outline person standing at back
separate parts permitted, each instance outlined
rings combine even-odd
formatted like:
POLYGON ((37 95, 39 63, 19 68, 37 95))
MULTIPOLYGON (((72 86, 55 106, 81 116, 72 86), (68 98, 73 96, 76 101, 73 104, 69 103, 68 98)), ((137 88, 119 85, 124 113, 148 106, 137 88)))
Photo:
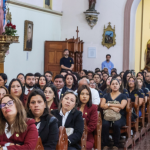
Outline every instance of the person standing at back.
POLYGON ((74 66, 74 62, 72 58, 70 57, 69 56, 69 50, 67 49, 65 49, 63 53, 64 55, 64 57, 60 59, 60 62, 61 70, 73 70, 74 66))
POLYGON ((104 68, 108 68, 109 75, 110 73, 111 75, 111 70, 114 68, 114 64, 110 61, 111 56, 112 55, 108 54, 106 56, 106 62, 105 60, 102 64, 102 71, 104 68))

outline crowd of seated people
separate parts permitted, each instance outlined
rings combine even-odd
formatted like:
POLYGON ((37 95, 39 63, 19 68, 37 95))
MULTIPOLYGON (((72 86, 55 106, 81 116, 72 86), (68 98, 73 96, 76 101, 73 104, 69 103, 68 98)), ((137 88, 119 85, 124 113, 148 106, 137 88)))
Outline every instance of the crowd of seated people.
POLYGON ((138 95, 139 99, 139 118, 142 114, 141 108, 144 98, 146 103, 149 96, 150 84, 150 73, 146 70, 137 73, 136 78, 132 71, 128 70, 118 74, 116 68, 113 68, 110 75, 107 68, 101 71, 98 67, 94 71, 88 71, 84 69, 78 73, 66 70, 62 70, 59 75, 53 76, 52 71, 46 71, 43 75, 37 72, 35 74, 31 73, 24 74, 20 72, 15 78, 10 81, 9 86, 7 86, 7 75, 4 73, 0 73, 0 150, 17 150, 24 149, 33 150, 36 148, 38 137, 40 137, 45 150, 55 150, 57 146, 59 138, 59 127, 64 127, 68 138, 68 150, 77 150, 81 149, 80 143, 84 130, 84 121, 86 121, 87 130, 86 149, 91 150, 94 146, 94 132, 97 128, 98 116, 97 112, 99 109, 103 110, 104 117, 102 117, 102 146, 104 150, 108 150, 110 146, 109 143, 110 141, 109 128, 113 126, 113 141, 114 139, 113 149, 118 150, 119 146, 119 142, 121 134, 120 129, 126 125, 126 111, 127 99, 130 98, 133 103, 138 95), (118 113, 120 116, 118 120, 114 121, 109 120, 105 113, 110 112, 118 113))

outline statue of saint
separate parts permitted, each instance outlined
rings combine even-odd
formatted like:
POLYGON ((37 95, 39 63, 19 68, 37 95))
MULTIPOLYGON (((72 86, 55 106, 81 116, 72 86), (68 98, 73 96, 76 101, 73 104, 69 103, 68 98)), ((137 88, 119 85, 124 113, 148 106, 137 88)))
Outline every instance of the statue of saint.
POLYGON ((97 0, 89 0, 89 9, 86 11, 97 11, 95 9, 96 1, 97 0))

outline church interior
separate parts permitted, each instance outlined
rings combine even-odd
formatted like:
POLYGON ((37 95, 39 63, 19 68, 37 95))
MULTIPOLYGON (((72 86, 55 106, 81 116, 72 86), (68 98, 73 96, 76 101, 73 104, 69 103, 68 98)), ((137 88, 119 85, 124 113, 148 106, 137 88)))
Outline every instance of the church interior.
MULTIPOLYGON (((121 79, 122 84, 129 94, 125 108, 122 109, 123 102, 119 103, 119 115, 122 110, 126 110, 126 125, 120 128, 120 134, 123 134, 120 140, 124 140, 124 146, 121 141, 119 149, 130 150, 150 149, 149 139, 150 133, 150 78, 150 0, 0 0, 0 74, 4 72, 7 76, 7 84, 11 83, 12 79, 18 77, 19 72, 25 75, 29 73, 37 73, 44 74, 48 71, 52 72, 52 78, 51 83, 54 82, 55 78, 62 71, 67 70, 61 61, 66 51, 69 50, 69 60, 73 64, 68 68, 72 67, 71 71, 80 75, 80 80, 77 79, 78 84, 84 77, 88 79, 90 87, 95 84, 104 97, 99 96, 100 102, 97 104, 98 108, 98 117, 96 125, 96 129, 92 131, 94 144, 91 150, 101 150, 103 124, 101 110, 105 108, 107 104, 106 95, 108 88, 115 79, 119 82, 121 79), (130 91, 130 79, 133 77, 132 83, 139 82, 141 75, 143 86, 143 97, 130 91), (95 76, 101 71, 101 80, 98 84, 95 76), (109 56, 112 63, 107 66, 104 63, 107 58, 109 56), (131 119, 134 115, 137 117, 133 122, 131 119), (112 72, 115 72, 116 78, 113 78, 112 72), (133 75, 127 79, 129 73, 133 75), (107 84, 109 77, 110 78, 109 86, 107 84), (90 73, 94 76, 90 79, 90 73), (105 105, 101 102, 105 99, 105 105), (142 104, 139 103, 142 98, 143 100, 142 104), (95 71, 96 67, 100 71, 95 71), (82 76, 82 71, 86 74, 82 76), (107 80, 103 75, 106 74, 107 80), (118 81, 118 76, 121 78, 118 81), (139 110, 142 115, 139 115, 139 110), (104 89, 102 90, 103 85, 104 89)), ((57 143, 57 150, 78 150, 76 149, 69 149, 70 142, 66 141, 66 130, 63 128, 59 128, 59 132, 62 136, 57 143)), ((86 142, 89 127, 86 126, 87 121, 85 118, 84 123, 84 129, 80 144, 80 149, 85 150, 90 144, 86 142)), ((39 145, 34 149, 39 150, 44 150, 43 139, 38 139, 39 145)), ((109 141, 113 141, 113 136, 114 130, 113 126, 109 128, 109 141)), ((0 150, 9 150, 9 146, 4 145, 5 149, 1 146, 1 129, 0 131, 0 150)), ((61 91, 57 89, 58 98, 62 96, 58 94, 61 91)), ((108 146, 104 145, 104 150, 108 150, 108 146)), ((112 149, 116 150, 119 148, 115 145, 112 149)), ((26 92, 26 88, 24 83, 24 92, 26 92)), ((108 108, 111 107, 108 100, 108 108)), ((0 101, 0 111, 2 107, 0 101)), ((115 104, 110 104, 113 108, 115 104)), ((14 150, 19 149, 14 147, 14 150)))

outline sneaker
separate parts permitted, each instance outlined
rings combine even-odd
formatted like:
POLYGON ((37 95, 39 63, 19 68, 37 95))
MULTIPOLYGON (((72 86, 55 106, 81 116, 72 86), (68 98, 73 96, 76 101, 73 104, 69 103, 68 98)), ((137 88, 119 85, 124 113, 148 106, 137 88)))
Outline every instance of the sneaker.
POLYGON ((107 146, 103 147, 103 150, 109 150, 109 148, 110 147, 107 146))
POLYGON ((114 146, 113 145, 113 150, 118 150, 118 147, 114 146))

